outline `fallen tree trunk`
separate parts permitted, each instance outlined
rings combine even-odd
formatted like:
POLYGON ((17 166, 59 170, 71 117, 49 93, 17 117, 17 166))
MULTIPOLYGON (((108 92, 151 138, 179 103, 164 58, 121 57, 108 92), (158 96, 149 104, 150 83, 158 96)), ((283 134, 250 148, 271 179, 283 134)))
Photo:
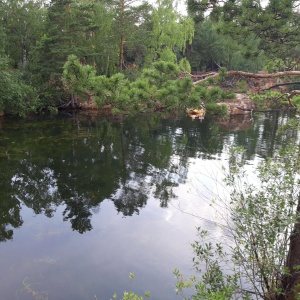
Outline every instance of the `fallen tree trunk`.
MULTIPOLYGON (((231 76, 235 75, 240 76, 252 78, 262 79, 265 78, 276 78, 290 76, 300 76, 300 71, 289 71, 273 73, 252 73, 241 71, 227 71, 226 74, 227 76, 231 76)), ((219 73, 215 72, 216 73, 210 73, 210 75, 205 77, 205 78, 194 82, 194 85, 207 81, 210 78, 215 78, 219 76, 219 73)))

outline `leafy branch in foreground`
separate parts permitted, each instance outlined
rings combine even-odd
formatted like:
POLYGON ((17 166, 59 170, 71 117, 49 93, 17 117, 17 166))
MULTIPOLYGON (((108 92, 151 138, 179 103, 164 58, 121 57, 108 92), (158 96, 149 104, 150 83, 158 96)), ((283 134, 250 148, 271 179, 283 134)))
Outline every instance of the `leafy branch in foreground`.
MULTIPOLYGON (((145 299, 141 296, 138 296, 138 295, 131 291, 129 292, 125 291, 122 296, 121 300, 142 300, 145 299)), ((135 276, 134 272, 130 272, 129 276, 130 280, 131 284, 135 276)), ((147 298, 151 297, 150 296, 150 292, 145 292, 144 296, 147 298)), ((112 298, 117 299, 117 295, 115 292, 112 298)))
MULTIPOLYGON (((216 211, 225 224, 223 229, 226 233, 222 242, 218 243, 211 242, 212 236, 198 228, 199 240, 192 244, 195 256, 193 260, 199 278, 193 277, 186 282, 182 282, 179 271, 174 271, 178 281, 176 286, 178 292, 182 293, 185 288, 193 287, 194 293, 189 299, 295 299, 298 294, 297 285, 300 278, 299 266, 300 262, 300 200, 300 181, 299 177, 300 163, 300 145, 298 139, 288 139, 288 137, 296 135, 285 132, 287 146, 277 151, 273 158, 262 161, 255 171, 256 178, 251 174, 246 173, 238 158, 241 154, 236 150, 231 150, 230 168, 225 181, 230 193, 229 199, 220 199, 211 205, 217 205, 216 211)), ((293 126, 287 126, 287 130, 297 130, 293 126)))
MULTIPOLYGON (((228 274, 222 270, 222 265, 227 259, 228 254, 225 251, 223 247, 220 243, 213 244, 212 242, 208 241, 209 235, 208 231, 202 230, 197 227, 199 240, 191 244, 196 257, 193 258, 194 267, 198 273, 201 273, 201 278, 200 280, 193 276, 185 281, 177 268, 173 272, 177 280, 176 287, 176 293, 183 295, 185 288, 193 288, 194 292, 191 299, 215 300, 217 299, 222 300, 231 299, 238 289, 238 273, 228 274)), ((184 299, 189 299, 189 298, 184 297, 184 299)))

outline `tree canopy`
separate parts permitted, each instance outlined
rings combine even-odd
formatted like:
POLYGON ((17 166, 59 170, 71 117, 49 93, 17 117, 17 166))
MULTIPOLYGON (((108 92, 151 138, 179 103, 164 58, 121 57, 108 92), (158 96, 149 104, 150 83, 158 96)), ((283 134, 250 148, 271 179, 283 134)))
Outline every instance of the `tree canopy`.
MULTIPOLYGON (((258 1, 250 0, 187 0, 188 15, 182 15, 178 10, 177 1, 165 0, 150 1, 112 0, 93 1, 89 0, 53 0, 49 2, 20 0, 5 0, 0 3, 0 53, 5 60, 6 67, 2 74, 10 82, 12 75, 22 90, 26 87, 33 91, 39 100, 34 107, 41 109, 62 106, 77 99, 82 100, 96 99, 100 87, 94 85, 104 76, 108 78, 122 78, 128 81, 128 86, 138 79, 145 80, 145 74, 149 74, 149 69, 155 70, 152 65, 159 61, 176 64, 182 72, 183 65, 186 73, 215 70, 225 67, 229 70, 256 72, 261 70, 276 71, 299 70, 300 36, 300 24, 299 1, 283 0, 258 1), (78 59, 78 68, 84 67, 84 72, 91 71, 90 76, 98 79, 92 84, 83 79, 79 86, 71 85, 71 78, 65 78, 69 74, 64 73, 64 65, 72 54, 78 59)), ((8 88, 1 99, 15 98, 19 94, 10 93, 8 88), (11 95, 7 98, 6 93, 11 95)), ((20 105, 18 111, 6 110, 10 113, 24 114, 24 106, 20 105)), ((188 88, 184 97, 188 99, 190 90, 188 88)), ((182 84, 175 77, 175 84, 182 84)), ((99 103, 107 102, 103 97, 99 103)), ((134 85, 141 86, 138 80, 134 85)), ((154 101, 161 102, 158 98, 154 101)), ((152 106, 153 100, 148 105, 152 106)))
POLYGON ((194 17, 195 21, 201 22, 204 18, 208 16, 213 20, 219 22, 220 26, 219 30, 227 34, 230 34, 239 40, 247 40, 252 35, 259 40, 259 49, 273 54, 277 56, 290 54, 291 51, 299 46, 300 12, 299 13, 300 3, 296 0, 271 0, 267 1, 253 0, 245 0, 239 1, 229 0, 225 1, 213 0, 187 0, 189 13, 194 17))

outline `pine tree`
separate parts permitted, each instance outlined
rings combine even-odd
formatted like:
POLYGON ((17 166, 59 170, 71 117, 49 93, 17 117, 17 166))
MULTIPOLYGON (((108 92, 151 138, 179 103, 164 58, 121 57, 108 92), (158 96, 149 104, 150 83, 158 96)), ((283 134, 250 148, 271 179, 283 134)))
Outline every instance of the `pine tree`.
POLYGON ((56 105, 60 103, 61 99, 65 102, 69 96, 64 91, 61 80, 64 64, 67 60, 68 55, 74 54, 78 56, 82 62, 88 63, 93 61, 95 50, 93 47, 93 19, 92 4, 84 2, 79 2, 71 0, 52 0, 48 9, 45 24, 45 33, 38 42, 34 50, 33 57, 33 63, 30 70, 33 75, 33 82, 40 90, 41 97, 46 101, 44 106, 52 105, 56 105))
POLYGON ((225 1, 213 0, 187 0, 189 14, 194 17, 195 22, 202 21, 208 15, 212 20, 216 21, 220 25, 219 30, 232 36, 240 42, 246 42, 250 34, 253 34, 259 42, 259 49, 276 56, 284 57, 290 54, 292 49, 296 49, 299 45, 300 35, 300 15, 299 10, 300 6, 300 2, 296 0, 271 0, 267 1, 251 0, 238 1, 230 0, 225 1))
POLYGON ((8 0, 0 3, 2 23, 2 29, 3 45, 6 55, 8 55, 14 68, 20 67, 25 68, 29 62, 30 51, 42 34, 44 11, 43 5, 41 1, 8 0))

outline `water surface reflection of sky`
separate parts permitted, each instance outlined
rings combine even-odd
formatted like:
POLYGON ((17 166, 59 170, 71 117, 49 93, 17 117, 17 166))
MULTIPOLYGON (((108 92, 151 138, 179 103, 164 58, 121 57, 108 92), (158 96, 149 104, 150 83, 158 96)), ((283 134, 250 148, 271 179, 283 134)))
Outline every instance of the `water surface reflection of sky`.
POLYGON ((174 268, 179 268, 184 274, 188 275, 192 273, 192 266, 191 262, 192 254, 190 243, 194 241, 195 235, 195 229, 202 221, 180 211, 175 204, 163 209, 159 208, 159 202, 152 198, 140 215, 127 217, 117 214, 112 202, 108 200, 101 203, 100 212, 92 218, 93 230, 82 235, 75 231, 70 231, 70 226, 68 222, 61 222, 61 217, 64 207, 58 207, 54 217, 50 219, 42 215, 34 215, 30 209, 23 208, 23 214, 24 224, 21 229, 15 230, 13 242, 9 241, 1 245, 1 256, 0 260, 2 273, 5 269, 5 285, 1 282, 1 294, 0 299, 32 299, 33 290, 40 297, 47 294, 50 299, 96 299, 110 299, 115 291, 120 295, 122 291, 131 289, 141 294, 146 291, 151 291, 151 299, 175 299, 175 279, 172 273, 174 268), (128 277, 130 272, 135 272, 135 279, 131 285, 128 277), (24 284, 28 284, 28 289, 24 288, 24 284))
POLYGON ((228 195, 223 183, 224 169, 228 171, 229 163, 228 148, 232 143, 246 146, 245 166, 251 180, 256 180, 252 170, 262 159, 262 155, 270 155, 276 147, 276 125, 279 118, 259 119, 244 131, 231 133, 210 122, 196 123, 184 117, 176 119, 142 119, 133 119, 124 124, 114 124, 101 119, 84 121, 74 119, 48 120, 44 123, 9 123, 0 133, 0 188, 3 193, 1 207, 12 220, 1 219, 1 228, 8 230, 15 220, 19 221, 13 231, 13 236, 0 244, 0 300, 15 299, 54 299, 58 300, 111 299, 115 291, 120 297, 123 291, 133 290, 140 295, 149 290, 153 300, 176 300, 174 269, 178 268, 185 277, 193 273, 192 263, 193 253, 190 244, 196 239, 196 227, 210 230, 211 238, 217 240, 226 234, 215 222, 223 224, 227 217, 220 205, 219 214, 211 207, 211 200, 219 198, 225 201, 228 195), (135 280, 130 284, 129 272, 135 272, 135 280), (21 204, 20 217, 12 212, 21 204))

